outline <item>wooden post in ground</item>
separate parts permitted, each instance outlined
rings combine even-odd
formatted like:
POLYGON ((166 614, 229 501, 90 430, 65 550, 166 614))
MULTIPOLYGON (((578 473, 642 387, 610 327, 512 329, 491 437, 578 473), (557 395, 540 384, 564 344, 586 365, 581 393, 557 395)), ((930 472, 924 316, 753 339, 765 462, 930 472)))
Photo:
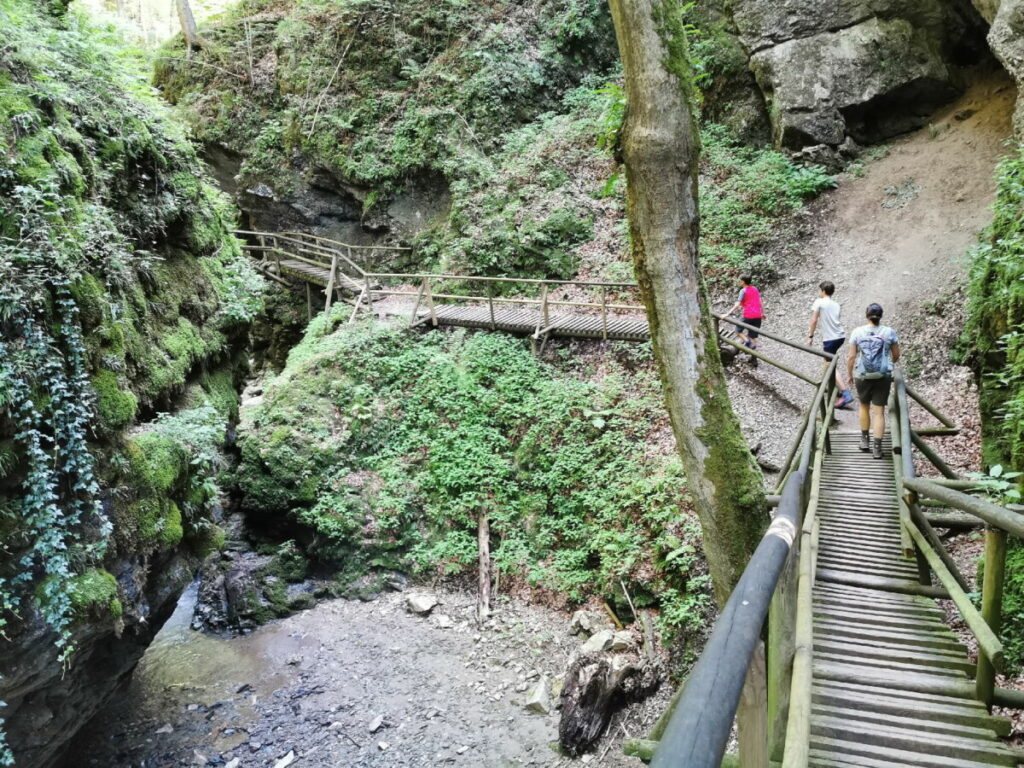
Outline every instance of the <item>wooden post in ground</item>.
POLYGON ((437 327, 438 321, 430 284, 429 278, 425 278, 426 294, 432 327, 437 327))
MULTIPOLYGON (((1002 530, 988 525, 986 531, 983 588, 982 586, 982 617, 997 636, 1001 627, 1001 616, 1007 544, 1007 533, 1002 530)), ((985 654, 979 652, 976 676, 976 688, 977 696, 990 710, 992 705, 995 679, 995 668, 985 654)))
POLYGON ((418 309, 427 288, 427 278, 423 278, 418 291, 415 303, 410 316, 409 325, 410 328, 416 325, 418 309))
POLYGON ((325 312, 329 312, 332 304, 335 281, 335 276, 337 268, 337 255, 333 256, 329 274, 326 292, 326 297, 325 312))
POLYGON ((487 293, 490 324, 491 331, 496 331, 496 323, 493 296, 493 283, 489 282, 487 284, 487 293))
POLYGON ((307 281, 305 283, 306 288, 307 308, 307 321, 311 320, 312 316, 312 294, 311 283, 307 281))
POLYGON ((550 327, 548 306, 548 288, 545 282, 542 286, 542 304, 543 328, 547 328, 550 327))
POLYGON ((491 598, 490 560, 489 537, 489 523, 487 513, 481 510, 478 514, 479 593, 478 598, 478 617, 481 622, 486 621, 489 615, 491 598))
POLYGON ((737 722, 740 763, 741 768, 768 768, 768 731, 767 686, 764 642, 759 642, 752 657, 737 711, 737 722))

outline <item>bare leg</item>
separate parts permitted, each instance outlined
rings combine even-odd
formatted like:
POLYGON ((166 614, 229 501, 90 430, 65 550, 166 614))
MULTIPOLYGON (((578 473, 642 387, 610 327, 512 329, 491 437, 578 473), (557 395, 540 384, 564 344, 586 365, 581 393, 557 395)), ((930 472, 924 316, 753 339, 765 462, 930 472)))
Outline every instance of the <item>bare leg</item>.
POLYGON ((869 405, 863 402, 859 404, 859 421, 861 432, 867 432, 870 427, 870 414, 869 405))
MULTIPOLYGON (((873 437, 877 439, 883 439, 885 428, 885 422, 884 418, 885 406, 876 406, 872 405, 870 409, 871 411, 871 420, 873 427, 873 437)), ((862 430, 863 428, 863 416, 862 418, 862 430)))

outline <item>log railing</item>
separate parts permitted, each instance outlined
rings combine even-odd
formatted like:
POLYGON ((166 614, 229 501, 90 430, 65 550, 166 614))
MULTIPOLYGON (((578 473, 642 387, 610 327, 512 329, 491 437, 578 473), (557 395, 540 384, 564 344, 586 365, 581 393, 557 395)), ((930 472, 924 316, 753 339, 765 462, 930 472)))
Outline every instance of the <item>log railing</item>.
MULTIPOLYGON (((780 488, 768 500, 777 508, 773 521, 732 593, 699 660, 650 738, 626 741, 626 751, 662 768, 737 766, 744 768, 805 768, 809 761, 814 647, 812 597, 815 578, 819 525, 817 511, 823 457, 829 453, 828 430, 834 407, 835 356, 807 409, 782 470, 780 488), (737 726, 739 755, 724 755, 733 724, 737 726)), ((951 682, 933 693, 975 698, 988 705, 1024 708, 1024 692, 995 687, 996 673, 1002 669, 1003 649, 999 639, 1007 534, 1024 537, 1024 515, 972 495, 980 490, 975 482, 957 476, 920 437, 924 435, 957 435, 960 429, 910 387, 896 371, 889 413, 902 541, 906 557, 916 557, 923 592, 950 598, 979 645, 975 683, 951 682), (969 585, 933 530, 932 521, 943 519, 922 510, 928 504, 955 510, 954 525, 973 519, 986 526, 985 567, 980 610, 972 603, 969 585), (914 400, 943 426, 916 430, 911 427, 909 401, 914 400), (928 479, 916 476, 913 448, 944 477, 928 479)))
POLYGON ((897 468, 897 487, 901 509, 908 513, 901 516, 902 526, 911 539, 918 560, 922 583, 930 584, 932 573, 949 594, 965 623, 978 642, 978 659, 975 680, 975 697, 987 705, 1020 700, 1019 692, 996 689, 995 674, 1003 669, 1003 648, 998 636, 1000 630, 1007 533, 1024 538, 1024 516, 964 492, 977 489, 971 481, 958 477, 920 438, 910 425, 909 402, 911 397, 951 431, 938 434, 954 434, 955 426, 905 383, 901 373, 896 371, 890 406, 894 437, 899 436, 899 454, 894 449, 894 462, 897 468), (946 551, 921 505, 925 498, 980 519, 986 526, 985 539, 984 576, 981 595, 981 611, 977 609, 969 596, 970 586, 946 551), (937 480, 917 477, 910 445, 916 447, 945 479, 937 480))
POLYGON ((783 755, 787 725, 809 716, 789 694, 802 685, 810 689, 810 591, 817 540, 816 508, 823 454, 830 450, 826 438, 834 404, 836 358, 832 359, 806 412, 815 416, 804 421, 797 439, 799 459, 794 468, 786 467, 786 477, 771 523, 721 613, 710 638, 681 693, 658 743, 640 740, 627 744, 627 752, 651 758, 651 765, 663 767, 711 768, 721 765, 734 719, 738 722, 740 765, 767 768, 770 759, 778 761, 783 755), (767 620, 767 649, 762 641, 762 633, 767 620))
POLYGON ((637 283, 576 280, 549 280, 530 278, 472 276, 438 273, 367 273, 367 277, 384 285, 390 282, 398 286, 371 288, 368 294, 370 300, 395 296, 414 298, 409 315, 409 327, 428 322, 437 325, 435 299, 450 303, 469 303, 486 304, 492 328, 497 326, 495 308, 500 306, 539 309, 538 320, 533 336, 536 340, 545 336, 552 328, 552 310, 571 308, 578 314, 601 315, 603 334, 607 339, 609 320, 624 313, 641 315, 645 310, 638 297, 637 283), (511 285, 518 285, 540 294, 535 297, 501 295, 501 290, 511 285), (584 296, 577 298, 556 298, 557 289, 574 289, 584 296), (637 297, 634 303, 625 303, 619 298, 624 294, 637 297), (421 316, 420 311, 425 305, 428 312, 421 316), (464 286, 466 292, 453 292, 464 286))

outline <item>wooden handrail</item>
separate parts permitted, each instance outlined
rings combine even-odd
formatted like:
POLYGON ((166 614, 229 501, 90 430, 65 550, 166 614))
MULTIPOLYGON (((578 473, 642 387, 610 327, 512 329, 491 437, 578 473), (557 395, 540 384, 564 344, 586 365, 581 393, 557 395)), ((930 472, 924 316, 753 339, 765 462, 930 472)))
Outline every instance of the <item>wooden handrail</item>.
MULTIPOLYGON (((472 301, 479 302, 492 301, 496 303, 523 305, 542 305, 542 299, 502 297, 435 293, 434 297, 460 301, 472 301)), ((547 303, 551 306, 582 307, 592 309, 600 309, 602 305, 592 302, 561 300, 553 300, 549 299, 547 303)), ((374 288, 372 294, 380 296, 415 296, 417 292, 374 288)), ((615 304, 606 304, 605 308, 609 310, 635 312, 645 312, 645 307, 637 305, 615 304)))
MULTIPOLYGON (((367 278, 367 272, 338 249, 321 246, 317 244, 312 244, 307 241, 291 236, 295 233, 276 233, 241 230, 233 230, 232 234, 258 237, 262 238, 260 246, 250 246, 245 250, 266 250, 267 246, 263 245, 263 240, 268 237, 273 238, 275 242, 279 240, 301 246, 300 250, 305 250, 312 253, 311 248, 319 249, 326 258, 332 259, 336 256, 344 261, 352 268, 358 272, 360 277, 367 278)), ((315 263, 319 266, 329 267, 329 261, 315 263)), ((340 244, 347 248, 358 248, 358 246, 351 246, 340 244)), ((282 251, 290 255, 296 255, 289 251, 282 251)))
POLYGON ((1003 647, 998 637, 1001 622, 1002 596, 1005 567, 1007 532, 1024 537, 1024 517, 988 501, 970 496, 962 491, 973 490, 971 481, 960 479, 909 425, 908 394, 948 428, 953 429, 953 423, 907 387, 900 372, 894 375, 900 435, 904 442, 902 453, 903 478, 898 478, 901 499, 910 509, 914 520, 904 525, 917 547, 918 553, 946 589, 979 645, 979 653, 975 679, 975 696, 989 707, 998 699, 999 691, 995 686, 996 673, 1003 669, 1003 647), (927 517, 916 503, 919 495, 973 515, 986 523, 985 576, 982 588, 982 611, 978 611, 967 594, 967 584, 932 529, 927 517), (915 445, 946 478, 940 481, 914 477, 911 445, 915 445))
POLYGON ((945 487, 925 478, 904 478, 904 486, 919 494, 942 502, 946 505, 971 514, 983 520, 990 525, 999 528, 1019 537, 1024 537, 1024 516, 982 499, 977 498, 957 490, 945 487))
POLYGON ((309 238, 330 243, 337 246, 344 248, 363 250, 411 251, 412 247, 402 246, 372 245, 360 245, 347 243, 311 233, 307 233, 287 231, 280 234, 309 238))
POLYGON ((750 325, 739 319, 724 315, 712 312, 712 316, 721 321, 741 327, 748 330, 754 331, 761 335, 779 342, 791 347, 823 358, 827 360, 833 359, 834 355, 823 350, 796 342, 756 326, 750 325))
POLYGON ((368 272, 367 276, 380 279, 418 279, 474 281, 498 283, 512 283, 540 285, 571 285, 585 287, 596 287, 636 289, 640 286, 635 282, 616 282, 573 280, 550 280, 534 278, 500 277, 469 275, 462 275, 447 273, 402 273, 368 272))
POLYGON ((775 518, 762 538, 722 611, 705 648, 693 669, 651 761, 653 768, 673 768, 686 765, 690 768, 717 768, 722 761, 750 661, 760 640, 761 629, 780 575, 798 533, 804 473, 799 472, 791 476, 783 493, 775 518))

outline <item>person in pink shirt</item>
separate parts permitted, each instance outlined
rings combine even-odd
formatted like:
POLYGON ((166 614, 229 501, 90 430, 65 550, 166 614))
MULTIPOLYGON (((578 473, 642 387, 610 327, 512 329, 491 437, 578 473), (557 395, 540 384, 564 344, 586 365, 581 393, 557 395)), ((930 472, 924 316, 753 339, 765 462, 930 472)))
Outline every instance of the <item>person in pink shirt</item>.
MULTIPOLYGON (((732 314, 742 309, 742 319, 745 324, 759 328, 762 324, 763 316, 761 297, 757 288, 752 285, 752 278, 749 274, 745 274, 740 277, 741 289, 738 300, 730 310, 728 314, 732 314)), ((743 341, 744 345, 752 349, 756 349, 759 333, 736 325, 736 332, 743 341)))

